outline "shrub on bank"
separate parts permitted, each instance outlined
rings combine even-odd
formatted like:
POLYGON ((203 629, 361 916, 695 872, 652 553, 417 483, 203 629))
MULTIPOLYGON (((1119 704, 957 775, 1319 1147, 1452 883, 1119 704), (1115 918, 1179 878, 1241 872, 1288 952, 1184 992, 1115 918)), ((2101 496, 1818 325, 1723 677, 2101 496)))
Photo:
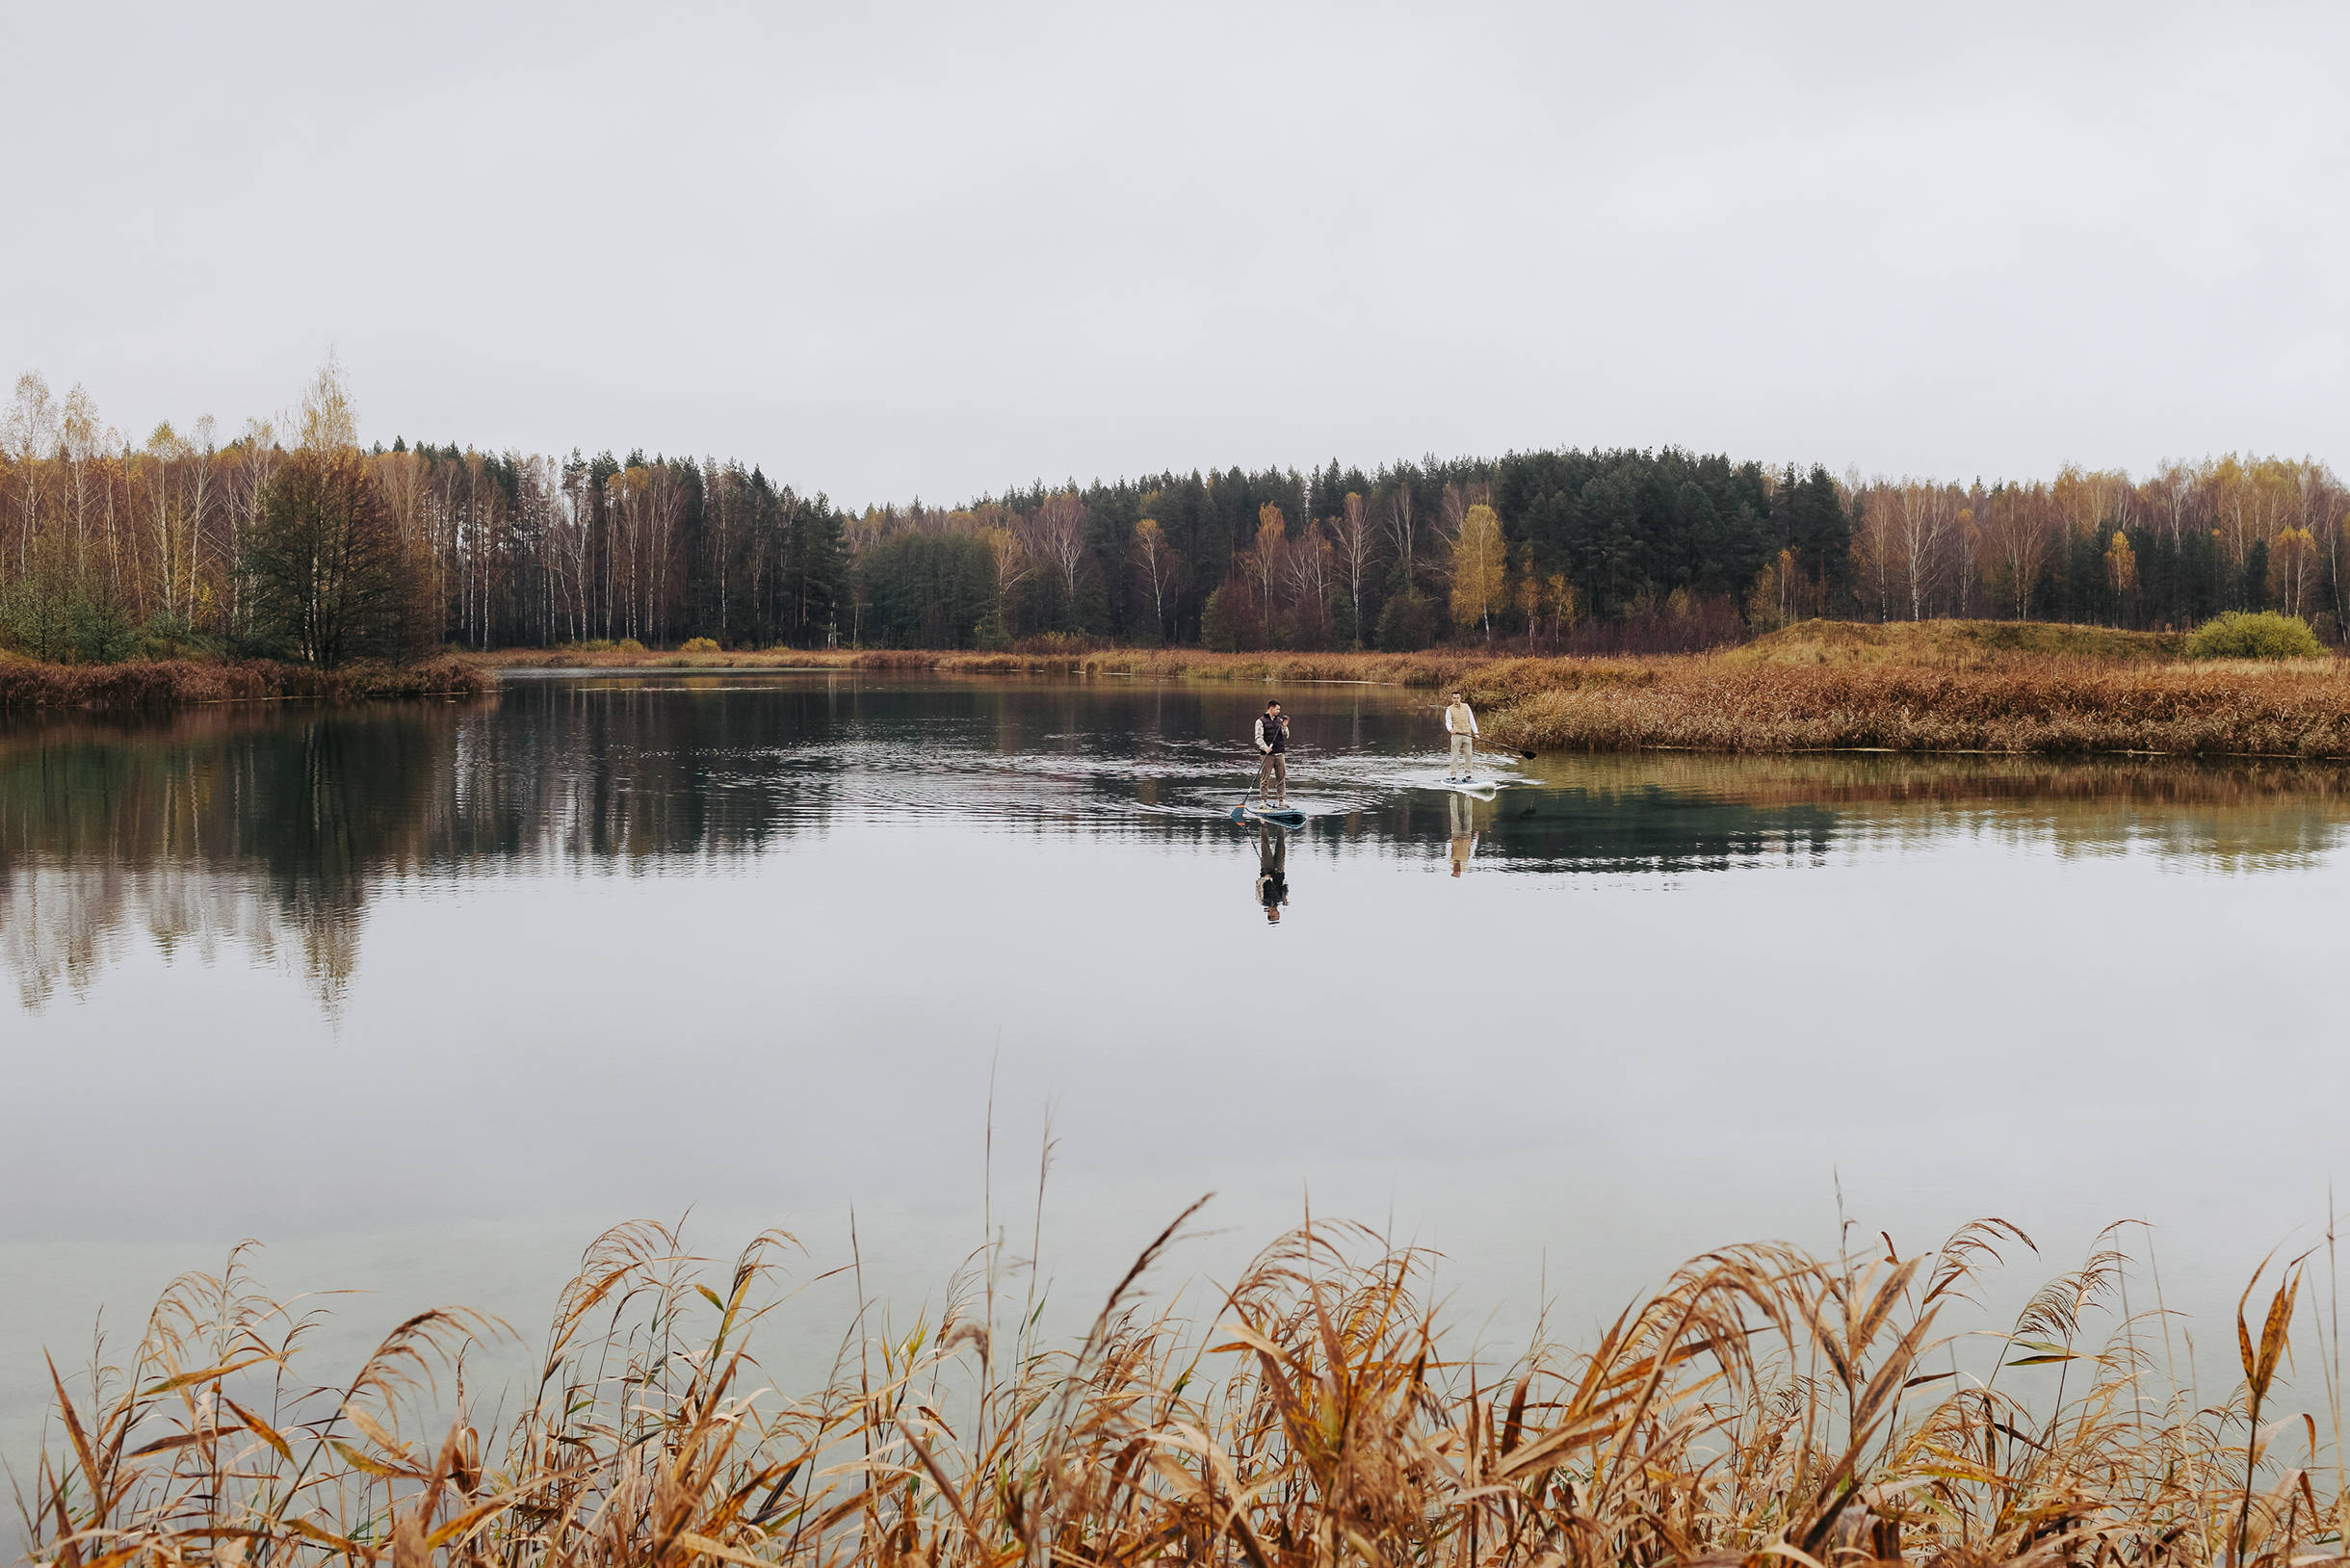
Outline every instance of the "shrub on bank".
POLYGON ((2242 659, 2266 660, 2326 657, 2326 649, 2304 619, 2273 613, 2226 613, 2204 623, 2189 638, 2183 650, 2187 659, 2242 659))
POLYGON ((720 651, 719 645, 715 640, 705 637, 695 637, 683 643, 680 649, 683 653, 716 652, 720 651))

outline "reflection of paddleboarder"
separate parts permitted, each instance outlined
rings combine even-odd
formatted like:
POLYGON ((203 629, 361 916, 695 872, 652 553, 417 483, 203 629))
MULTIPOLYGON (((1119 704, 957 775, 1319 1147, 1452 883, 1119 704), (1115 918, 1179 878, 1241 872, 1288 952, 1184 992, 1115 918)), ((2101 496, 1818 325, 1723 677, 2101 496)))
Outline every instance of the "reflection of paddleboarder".
POLYGON ((1473 774, 1475 738, 1479 734, 1475 718, 1461 691, 1451 693, 1451 703, 1444 711, 1445 726, 1449 739, 1449 779, 1467 779, 1473 774))
POLYGON ((1279 924, 1281 907, 1289 902, 1285 872, 1286 852, 1286 832, 1259 823, 1260 871, 1255 883, 1256 898, 1263 908, 1268 924, 1279 924))
POLYGON ((1286 750, 1288 735, 1288 720, 1277 701, 1270 701, 1254 726, 1254 740, 1262 757, 1257 788, 1260 801, 1268 798, 1267 784, 1272 784, 1271 799, 1286 804, 1286 750))
POLYGON ((1449 797, 1450 836, 1449 851, 1451 875, 1458 878, 1466 866, 1474 857, 1477 837, 1475 827, 1472 803, 1466 796, 1454 794, 1449 797))

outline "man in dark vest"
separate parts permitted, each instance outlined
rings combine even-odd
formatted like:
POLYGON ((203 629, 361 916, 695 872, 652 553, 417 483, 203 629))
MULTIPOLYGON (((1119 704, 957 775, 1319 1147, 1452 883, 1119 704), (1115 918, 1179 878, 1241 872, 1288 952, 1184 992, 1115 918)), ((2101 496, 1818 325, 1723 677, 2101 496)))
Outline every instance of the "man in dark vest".
POLYGON ((1262 756, 1257 790, 1261 803, 1270 797, 1276 804, 1286 804, 1286 750, 1288 732, 1288 721, 1278 701, 1269 701, 1254 727, 1254 740, 1262 756), (1272 787, 1270 795, 1267 790, 1268 781, 1272 787))

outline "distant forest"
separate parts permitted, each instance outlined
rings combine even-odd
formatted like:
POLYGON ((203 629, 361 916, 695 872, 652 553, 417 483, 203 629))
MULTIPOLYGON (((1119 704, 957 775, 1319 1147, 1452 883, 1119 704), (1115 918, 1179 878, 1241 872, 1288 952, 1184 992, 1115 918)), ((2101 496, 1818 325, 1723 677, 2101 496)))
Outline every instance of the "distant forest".
POLYGON ((403 566, 423 640, 483 648, 635 640, 645 645, 1001 647, 1048 640, 1400 650, 1462 640, 1553 651, 1661 651, 1715 645, 1803 617, 2053 619, 2134 628, 2185 626, 2223 610, 2273 608, 2309 617, 2331 642, 2350 616, 2344 533, 2350 492, 2317 460, 2228 457, 2166 465, 2148 479, 2069 467, 2052 479, 1965 483, 1879 479, 1682 451, 1556 450, 1345 468, 1196 471, 1013 487, 947 507, 917 502, 853 512, 739 461, 631 454, 558 457, 398 439, 352 451, 347 395, 330 366, 294 415, 238 429, 157 427, 141 444, 107 427, 80 387, 59 398, 37 374, 20 377, 0 431, 0 641, 49 657, 94 659, 173 647, 250 647, 273 600, 255 587, 272 504, 295 453, 340 440, 403 566))

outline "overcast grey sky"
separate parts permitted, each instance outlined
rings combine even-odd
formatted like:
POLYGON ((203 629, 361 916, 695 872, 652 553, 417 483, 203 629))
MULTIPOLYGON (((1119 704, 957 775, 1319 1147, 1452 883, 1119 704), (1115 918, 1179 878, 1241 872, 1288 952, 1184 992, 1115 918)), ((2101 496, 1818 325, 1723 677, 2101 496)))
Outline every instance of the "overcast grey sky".
POLYGON ((1676 445, 1878 472, 1993 478, 2236 449, 2342 457, 2350 7, 1201 6, 65 6, 3 0, 8 73, 0 368, 85 385, 126 433, 212 412, 226 426, 286 405, 334 343, 353 379, 365 438, 736 456, 841 502, 954 500, 1024 481, 1582 445, 1676 445))

